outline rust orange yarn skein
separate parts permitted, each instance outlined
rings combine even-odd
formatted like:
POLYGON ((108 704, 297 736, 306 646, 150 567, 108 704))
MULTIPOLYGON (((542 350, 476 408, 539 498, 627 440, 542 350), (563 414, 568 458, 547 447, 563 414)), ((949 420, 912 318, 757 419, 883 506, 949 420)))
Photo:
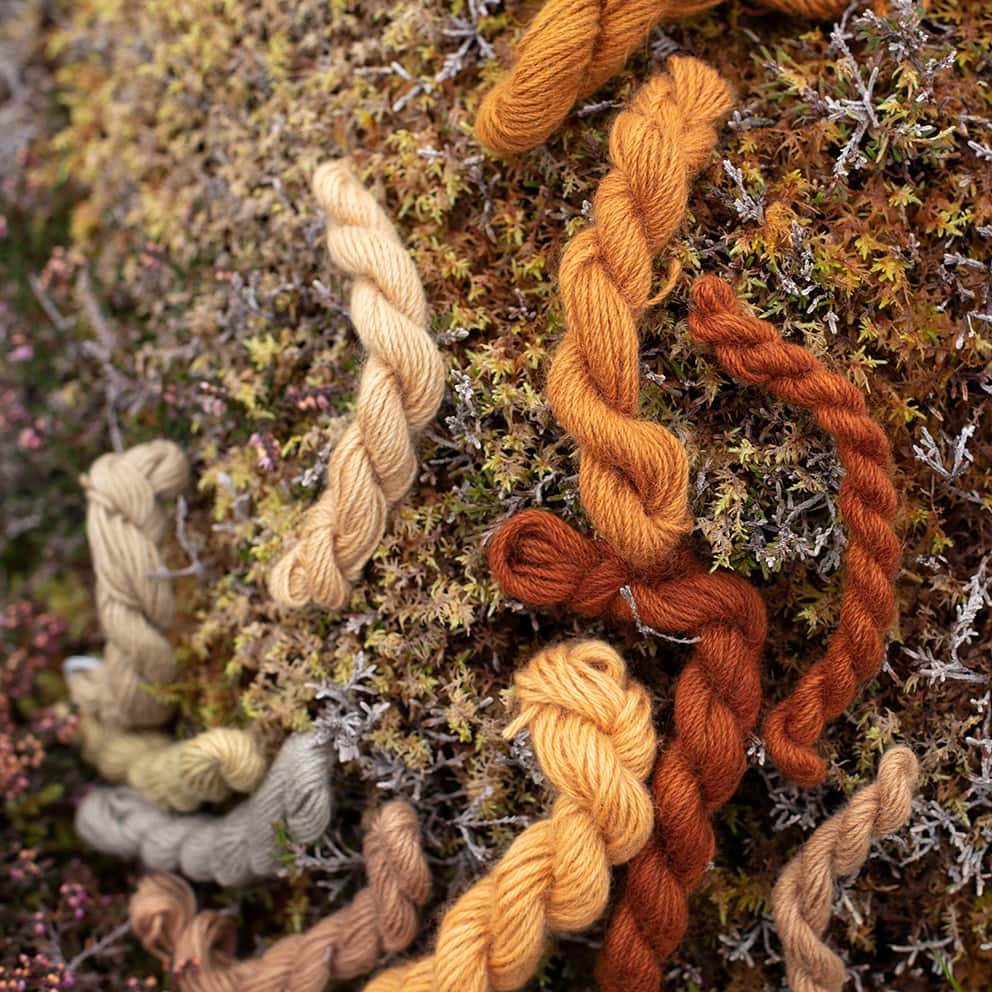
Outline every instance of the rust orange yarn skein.
POLYGON ((804 787, 816 784, 824 778, 827 766, 813 748, 827 723, 848 708, 859 685, 878 674, 884 657, 884 635, 895 614, 894 579, 901 562, 901 544, 891 525, 899 503, 891 478, 891 449, 886 435, 871 418, 861 392, 843 377, 829 371, 807 349, 785 342, 772 325, 745 313, 729 284, 709 275, 695 282, 689 326, 693 338, 713 344, 720 364, 738 381, 765 385, 774 395, 811 410, 821 426, 836 438, 837 452, 845 471, 838 502, 851 537, 846 557, 847 571, 839 622, 825 654, 804 674, 792 692, 773 709, 764 722, 763 735, 775 763, 789 777, 804 787))
MULTIPOLYGON (((499 154, 522 153, 540 144, 558 128, 577 101, 589 96, 620 71, 632 53, 643 43, 656 23, 689 16, 715 6, 721 0, 547 0, 515 48, 513 65, 509 73, 486 94, 477 114, 475 133, 482 143, 499 154)), ((764 6, 819 20, 840 14, 847 5, 847 0, 762 0, 764 6)))
POLYGON ((646 847, 629 863, 625 890, 618 900, 596 973, 603 992, 656 992, 661 979, 661 964, 679 944, 688 924, 688 896, 700 882, 713 856, 715 841, 710 818, 734 793, 746 769, 746 745, 758 718, 761 703, 760 656, 766 633, 764 600, 745 580, 728 573, 708 574, 690 550, 681 547, 651 574, 634 572, 606 542, 585 537, 549 513, 531 510, 517 514, 495 534, 488 553, 493 575, 505 594, 533 605, 565 605, 582 616, 606 615, 669 633, 694 635, 698 640, 674 691, 674 738, 655 763, 651 785, 655 808, 655 832, 646 847))
POLYGON ((692 527, 688 503, 688 462, 682 443, 660 424, 639 418, 640 381, 638 320, 650 302, 654 258, 680 227, 687 205, 690 181, 711 155, 716 139, 714 123, 731 108, 729 87, 713 69, 693 58, 671 58, 666 72, 649 80, 617 118, 610 133, 609 151, 613 169, 601 182, 594 197, 595 224, 572 238, 561 261, 559 281, 566 318, 566 332, 552 363, 547 392, 557 420, 576 440, 580 453, 580 499, 595 528, 633 567, 651 567, 673 550, 692 527))

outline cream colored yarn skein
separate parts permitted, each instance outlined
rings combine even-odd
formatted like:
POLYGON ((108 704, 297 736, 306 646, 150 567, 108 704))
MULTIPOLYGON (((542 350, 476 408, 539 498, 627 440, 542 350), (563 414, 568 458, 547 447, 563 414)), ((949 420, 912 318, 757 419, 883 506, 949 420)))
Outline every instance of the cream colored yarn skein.
POLYGON ((298 540, 273 567, 269 577, 270 592, 279 604, 298 608, 311 601, 336 610, 347 604, 351 587, 382 538, 389 509, 409 491, 417 472, 415 437, 433 418, 443 396, 446 365, 428 331, 428 309, 418 273, 388 217, 352 172, 346 160, 321 165, 314 176, 313 191, 327 218, 326 245, 333 264, 354 278, 350 300, 351 318, 368 356, 360 382, 353 420, 329 460, 325 492, 306 515, 298 540))
POLYGON ((99 458, 82 481, 88 498, 86 528, 96 579, 96 605, 106 639, 105 664, 72 675, 68 683, 73 701, 108 727, 122 729, 160 725, 169 715, 170 707, 154 699, 141 684, 167 682, 175 672, 174 650, 167 636, 176 616, 171 582, 158 576, 165 566, 158 548, 170 521, 163 501, 182 493, 189 481, 189 466, 181 449, 170 441, 158 440, 137 445, 122 453, 108 453, 99 458))

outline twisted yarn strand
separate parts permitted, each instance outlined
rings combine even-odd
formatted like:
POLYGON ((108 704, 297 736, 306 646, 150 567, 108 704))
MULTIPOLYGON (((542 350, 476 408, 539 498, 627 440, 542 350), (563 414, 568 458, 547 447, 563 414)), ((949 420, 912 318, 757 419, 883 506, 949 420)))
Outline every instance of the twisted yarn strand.
POLYGON ((840 992, 846 977, 843 962, 822 940, 830 919, 834 897, 834 878, 856 873, 866 861, 872 839, 896 832, 908 821, 918 778, 918 762, 907 747, 894 747, 884 754, 879 765, 877 780, 857 791, 846 806, 820 826, 783 870, 774 889, 772 899, 775 924, 784 949, 788 980, 792 992, 840 992))
POLYGON ((370 971, 382 954, 400 952, 411 943, 419 928, 418 912, 430 895, 431 881, 414 809, 403 801, 386 804, 374 815, 362 847, 369 881, 348 906, 323 919, 305 933, 283 937, 256 959, 238 962, 232 957, 236 942, 235 922, 230 916, 214 911, 196 912, 195 898, 187 882, 172 874, 154 874, 144 877, 131 900, 130 915, 135 934, 147 949, 158 956, 172 973, 179 992, 322 992, 330 981, 350 979, 370 971))
POLYGON ((243 885, 255 878, 275 875, 280 867, 278 840, 275 827, 284 827, 296 842, 304 844, 317 840, 327 828, 333 807, 329 770, 331 761, 327 749, 311 732, 288 737, 261 784, 252 795, 225 815, 213 817, 202 815, 175 815, 164 811, 127 786, 97 788, 84 797, 77 810, 75 823, 78 834, 97 850, 120 857, 138 857, 149 868, 165 871, 178 870, 193 881, 214 881, 223 886, 243 885))
POLYGON ((706 572, 688 549, 682 548, 649 575, 635 572, 606 542, 586 538, 549 513, 531 510, 516 515, 496 533, 488 551, 493 576, 506 595, 536 606, 564 605, 583 616, 604 615, 645 626, 651 631, 692 635, 697 639, 691 657, 676 686, 674 705, 675 736, 655 764, 651 785, 655 808, 655 837, 628 865, 626 888, 618 899, 597 967, 597 979, 603 992, 656 992, 661 980, 661 964, 680 943, 688 924, 688 901, 713 856, 715 843, 710 818, 733 795, 745 771, 747 742, 758 717, 761 699, 760 655, 766 634, 764 603, 754 588, 733 574, 706 572))
POLYGON ((611 865, 624 863, 646 843, 652 829, 652 804, 643 783, 654 759, 656 745, 647 692, 629 679, 621 656, 601 642, 590 641, 550 648, 539 653, 515 679, 520 714, 504 731, 508 737, 527 727, 541 770, 558 791, 550 818, 531 825, 517 838, 495 867, 456 902, 442 920, 434 955, 383 972, 366 986, 366 992, 504 992, 521 987, 536 971, 549 932, 582 930, 605 911, 609 893, 611 865))
MULTIPOLYGON (((690 16, 716 5, 721 0, 547 0, 516 46, 512 68, 484 97, 478 112, 474 133, 485 146, 500 154, 522 153, 542 143, 560 126, 575 103, 593 94, 619 71, 657 23, 690 16)), ((847 5, 845 0, 764 0, 764 6, 814 19, 824 19, 841 14, 847 5)))
POLYGON ((81 724, 83 758, 96 767, 102 777, 112 783, 126 783, 148 800, 163 808, 189 813, 205 802, 216 802, 226 799, 232 792, 251 793, 259 783, 266 772, 266 761, 255 739, 244 731, 226 728, 213 728, 187 740, 178 742, 156 732, 123 732, 106 727, 84 713, 81 724))
POLYGON ((650 301, 653 256, 675 235, 686 209, 690 180, 710 156, 716 140, 713 123, 731 107, 730 91, 714 70, 692 58, 671 58, 667 73, 652 78, 617 118, 610 134, 611 171, 601 182, 594 198, 595 224, 572 239, 561 262, 559 280, 568 327, 551 366, 547 392, 557 420, 575 437, 580 453, 580 498, 597 531, 634 567, 649 567, 670 553, 692 526, 688 505, 688 464, 683 445, 661 425, 638 418, 640 384, 638 320, 650 301))
POLYGON ((327 216, 327 248, 333 264, 354 278, 350 302, 351 318, 368 356, 359 387, 354 418, 329 460, 325 493, 306 515, 298 542, 276 563, 268 582, 273 596, 282 605, 300 607, 311 601, 335 610, 346 604, 351 587, 384 534, 388 509, 407 493, 416 475, 415 437, 435 416, 445 385, 445 363, 428 331, 428 311, 419 275, 388 217, 352 173, 347 161, 338 161, 319 167, 312 182, 316 199, 327 216))
POLYGON ((86 712, 91 713, 107 726, 120 729, 161 725, 171 709, 153 698, 143 684, 168 682, 175 672, 174 653, 167 634, 174 621, 174 600, 170 582, 156 575, 165 567, 158 547, 169 524, 163 501, 182 492, 188 484, 189 466, 181 450, 171 442, 158 440, 136 446, 123 453, 107 453, 97 460, 82 481, 87 497, 86 529, 96 577, 96 605, 106 639, 105 664, 90 671, 75 674, 70 681, 71 698, 86 712))
POLYGON ((774 327, 745 313, 729 285, 715 277, 703 277, 694 284, 690 331, 695 338, 713 344, 719 361, 736 380, 765 385, 774 395, 811 410, 822 427, 836 438, 838 455, 845 470, 839 497, 840 510, 850 533, 846 577, 839 623, 825 654, 802 677, 794 690, 767 715, 762 732, 771 754, 783 773, 805 787, 823 780, 827 767, 814 748, 827 723, 849 707, 858 686, 879 673, 884 656, 884 635, 895 614, 894 580, 901 561, 901 544, 891 525, 899 502, 891 478, 891 449, 884 431, 871 419, 861 392, 843 377, 831 372, 806 349, 784 342, 774 327))

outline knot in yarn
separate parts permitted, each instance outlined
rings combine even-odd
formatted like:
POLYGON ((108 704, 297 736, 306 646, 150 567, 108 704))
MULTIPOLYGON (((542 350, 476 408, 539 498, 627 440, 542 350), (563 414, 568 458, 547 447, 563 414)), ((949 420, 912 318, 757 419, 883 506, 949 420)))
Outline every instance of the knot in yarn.
POLYGON ((856 873, 867 859, 872 839, 898 831, 908 820, 918 779, 918 761, 907 747, 893 747, 882 756, 876 781, 858 790, 845 807, 820 826, 784 868, 774 888, 772 901, 775 924, 783 946, 789 985, 796 992, 840 992, 847 976, 844 962, 822 941, 832 912, 835 878, 856 873))
POLYGON ((322 992, 330 981, 348 980, 369 971, 383 953, 401 951, 414 939, 419 926, 418 913, 431 892, 430 878, 415 812, 408 803, 397 801, 385 805, 374 815, 362 846, 369 884, 357 893, 351 904, 323 919, 306 932, 281 938, 256 959, 236 961, 233 956, 237 941, 234 919, 217 911, 196 912, 195 900, 188 884, 173 874, 157 873, 144 877, 131 900, 130 917, 136 934, 146 949, 157 955, 169 969, 180 992, 322 992))
POLYGON ((167 635, 174 621, 174 601, 171 585, 157 574, 165 568, 158 546, 169 524, 163 500, 178 495, 188 485, 189 466, 181 450, 171 442, 159 440, 135 446, 122 454, 110 453, 98 458, 82 481, 87 497, 86 529, 96 578, 96 600, 98 615, 107 640, 104 666, 72 675, 69 686, 74 701, 109 727, 123 728, 160 725, 167 717, 171 708, 154 699, 144 688, 144 684, 168 681, 176 671, 173 650, 167 635))
POLYGON ((489 564, 494 577, 505 595, 532 605, 550 606, 559 605, 567 606, 581 616, 594 617, 606 612, 619 591, 629 580, 629 569, 605 542, 588 540, 552 514, 527 509, 515 515, 496 531, 489 548, 489 564))
MULTIPOLYGON (((551 647, 541 652, 515 677, 519 714, 503 733, 509 738, 526 727, 535 750, 542 755, 542 772, 559 791, 554 810, 564 818, 586 817, 605 845, 607 861, 614 864, 625 863, 645 845, 644 824, 652 819, 644 816, 644 794, 641 784, 651 770, 656 753, 655 735, 643 732, 652 715, 648 694, 629 679, 622 659, 614 650, 604 650, 602 642, 588 641, 551 647)), ((549 893, 549 906, 563 905, 572 913, 576 895, 568 889, 576 880, 564 874, 556 880, 563 890, 549 893)), ((551 914, 548 922, 557 929, 570 928, 551 914)))
POLYGON ((485 992, 518 989, 536 972, 549 931, 584 929, 605 911, 610 886, 610 866, 632 856, 650 836, 653 815, 650 798, 642 783, 653 762, 656 748, 648 694, 628 677, 622 659, 602 642, 581 642, 542 650, 515 679, 520 714, 506 729, 508 735, 529 729, 539 766, 559 792, 549 818, 529 826, 488 874, 467 891, 444 916, 433 956, 383 972, 366 987, 367 992, 485 992))
MULTIPOLYGON (((498 154, 522 153, 542 143, 560 126, 575 103, 593 94, 619 71, 657 23, 687 17, 716 5, 721 0, 547 0, 515 48, 512 70, 485 95, 476 117, 475 134, 483 144, 498 154)), ((810 18, 826 18, 841 14, 847 5, 845 0, 764 0, 764 6, 810 18)))
POLYGON ((443 395, 446 371, 444 361, 428 331, 428 311, 420 279, 389 218, 353 174, 346 160, 322 165, 313 178, 314 195, 327 217, 326 244, 331 260, 342 271, 354 277, 349 310, 356 331, 368 355, 359 386, 353 422, 345 432, 328 462, 326 490, 306 515, 297 543, 282 556, 270 573, 269 584, 274 598, 283 605, 298 607, 311 601, 336 610, 346 605, 352 584, 383 537, 388 509, 407 493, 416 475, 415 437, 433 418, 443 395))
POLYGON ((177 741, 158 733, 117 731, 99 724, 95 719, 84 714, 81 723, 83 757, 96 767, 103 778, 112 783, 125 782, 156 805, 181 812, 193 811, 202 803, 222 801, 233 792, 251 792, 266 773, 266 762, 255 739, 245 731, 227 728, 213 728, 187 741, 177 741))
POLYGON ((688 461, 682 444, 660 424, 639 418, 640 379, 638 321, 649 302, 653 273, 652 259, 677 231, 686 209, 689 182, 708 157, 717 139, 713 124, 731 105, 729 89, 714 70, 692 58, 671 58, 667 73, 651 79, 616 120, 610 134, 611 172, 601 181, 594 199, 595 225, 573 237, 562 259, 559 280, 566 318, 566 332, 551 366, 547 393, 557 420, 575 437, 580 453, 579 487, 582 504, 599 534, 635 569, 649 568, 665 558, 692 527, 688 501, 688 461))
POLYGON ((822 781, 826 773, 825 760, 814 750, 827 722, 835 718, 849 706, 859 685, 878 674, 884 657, 884 635, 896 611, 894 583, 902 558, 902 546, 892 526, 899 502, 891 477, 891 447, 883 430, 870 416, 863 394, 847 379, 829 370, 805 348, 784 341, 775 327, 746 313, 729 285, 714 276, 699 278, 693 288, 689 328, 693 337, 712 345, 721 364, 738 381, 765 385, 776 397, 811 410, 821 427, 834 436, 839 459, 845 470, 838 501, 850 538, 846 554, 846 570, 839 622, 826 652, 802 677, 795 689, 767 716, 762 732, 773 759, 786 776, 807 787, 822 781))

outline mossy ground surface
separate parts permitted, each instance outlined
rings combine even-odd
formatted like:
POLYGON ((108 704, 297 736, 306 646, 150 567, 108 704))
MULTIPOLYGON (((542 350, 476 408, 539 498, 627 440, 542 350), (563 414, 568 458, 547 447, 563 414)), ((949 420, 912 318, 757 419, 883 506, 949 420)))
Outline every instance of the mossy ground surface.
MULTIPOLYGON (((733 992, 781 987, 782 971, 766 912, 775 874, 809 830, 870 776, 889 742, 910 742, 924 768, 912 829, 876 848, 867 869, 843 890, 829 935, 864 990, 992 989, 992 715, 989 602, 992 351, 992 8, 981 0, 905 2, 878 19, 855 6, 838 30, 729 5, 654 32, 621 73, 542 148, 508 163, 485 155, 471 136, 472 117, 531 9, 515 2, 78 0, 4 5, 12 77, 1 112, 0 467, 4 502, 0 557, 6 708, 0 708, 0 763, 6 800, 0 827, 0 975, 22 969, 31 987, 145 988, 169 982, 119 926, 139 870, 87 852, 71 832, 72 807, 94 776, 78 759, 58 664, 67 654, 100 652, 77 474, 109 447, 167 435, 188 450, 198 483, 168 558, 179 573, 181 679, 161 691, 178 704, 177 732, 252 721, 273 740, 319 717, 335 738, 339 811, 331 847, 287 856, 290 878, 236 891, 199 890, 202 904, 238 908, 244 954, 327 913, 362 882, 357 858, 363 812, 389 794, 411 796, 422 810, 437 887, 419 949, 425 949, 440 913, 548 803, 527 746, 502 740, 511 673, 545 642, 577 634, 607 637, 654 693, 659 731, 670 733, 672 688, 690 649, 631 630, 524 609, 499 597, 484 562, 487 536, 514 510, 540 504, 582 528, 572 445, 553 421, 543 386, 563 321, 555 267, 608 167, 606 135, 614 112, 672 51, 707 59, 735 85, 739 103, 691 197, 691 215, 670 254, 684 271, 673 294, 643 322, 643 409, 685 440, 693 470, 698 549, 758 584, 771 613, 763 686, 774 701, 820 653, 837 621, 845 540, 835 501, 840 473, 832 445, 809 416, 732 382, 686 335, 688 286, 701 271, 729 277, 751 306, 862 388, 893 444, 905 556, 886 667, 826 736, 831 775, 825 788, 800 794, 755 759, 738 794, 717 816, 717 859, 693 900, 691 930, 671 964, 669 989, 733 992), (451 372, 443 409, 421 444, 422 469, 344 613, 275 610, 262 581, 268 564, 321 487, 320 468, 347 421, 363 356, 348 321, 348 287, 328 265, 307 180, 318 161, 345 154, 387 207, 419 265, 451 372)), ((532 987, 585 990, 600 930, 558 942, 532 987)))

